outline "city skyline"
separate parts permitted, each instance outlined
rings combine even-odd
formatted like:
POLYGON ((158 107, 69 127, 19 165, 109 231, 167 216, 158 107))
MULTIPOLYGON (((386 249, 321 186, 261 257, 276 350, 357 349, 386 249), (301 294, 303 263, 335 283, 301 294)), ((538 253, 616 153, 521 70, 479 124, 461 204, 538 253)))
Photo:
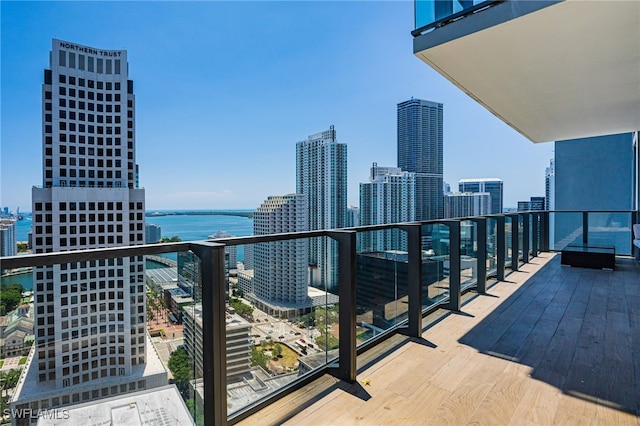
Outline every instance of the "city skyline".
POLYGON ((2 167, 0 204, 27 211, 32 186, 42 181, 38 152, 41 141, 40 93, 38 86, 52 37, 101 48, 125 48, 138 59, 128 71, 134 80, 142 82, 136 87, 138 111, 136 127, 137 159, 149 210, 255 208, 268 194, 295 192, 293 140, 332 124, 341 130, 341 139, 349 144, 348 204, 358 205, 358 185, 365 177, 372 162, 396 163, 396 103, 412 97, 443 103, 447 111, 444 124, 444 181, 454 182, 467 177, 496 175, 505 181, 505 206, 515 206, 518 200, 544 194, 544 170, 552 156, 553 144, 533 145, 405 51, 411 46, 412 2, 287 3, 115 3, 2 3, 2 36, 2 167), (376 59, 361 48, 373 42, 377 49, 376 59), (261 27, 260 38, 244 29, 257 27, 261 27), (306 29, 319 25, 327 29, 313 34, 306 29), (267 170, 268 182, 255 178, 267 170), (166 32, 167 26, 187 30, 166 32), (354 21, 366 22, 355 31, 354 21), (111 25, 117 15, 119 26, 111 25), (170 172, 173 164, 180 172, 170 172))

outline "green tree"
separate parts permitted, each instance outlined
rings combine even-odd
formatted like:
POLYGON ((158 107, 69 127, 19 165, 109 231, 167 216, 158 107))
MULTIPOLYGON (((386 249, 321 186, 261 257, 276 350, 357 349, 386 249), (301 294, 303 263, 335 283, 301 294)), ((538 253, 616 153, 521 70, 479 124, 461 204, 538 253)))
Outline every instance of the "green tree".
POLYGON ((173 237, 162 237, 160 241, 162 243, 176 242, 180 242, 182 241, 180 237, 176 236, 171 236, 173 237))
POLYGON ((328 334, 320 329, 321 335, 316 338, 316 343, 320 349, 325 349, 330 350, 335 349, 339 347, 339 341, 336 337, 331 334, 328 334))
POLYGON ((278 356, 282 354, 282 347, 279 343, 275 343, 275 344, 272 350, 273 357, 274 359, 278 358, 278 356))
MULTIPOLYGON (((252 345, 251 348, 251 366, 259 366, 266 370, 267 370, 266 362, 268 358, 263 352, 256 347, 252 345)), ((266 343, 263 340, 263 348, 266 347, 266 343)))
POLYGON ((190 382, 193 378, 192 361, 187 352, 184 348, 179 348, 171 354, 168 363, 169 368, 174 376, 174 381, 183 398, 185 401, 189 399, 190 391, 190 382))
POLYGON ((17 247, 18 253, 21 253, 28 252, 28 244, 24 242, 19 242, 18 244, 17 242, 17 247))
POLYGON ((232 297, 229 299, 229 303, 234 309, 237 314, 245 318, 251 318, 253 314, 254 308, 242 302, 241 300, 232 297))
POLYGON ((22 301, 22 294, 24 290, 23 286, 19 284, 2 284, 0 287, 0 315, 4 315, 9 312, 15 309, 22 301))

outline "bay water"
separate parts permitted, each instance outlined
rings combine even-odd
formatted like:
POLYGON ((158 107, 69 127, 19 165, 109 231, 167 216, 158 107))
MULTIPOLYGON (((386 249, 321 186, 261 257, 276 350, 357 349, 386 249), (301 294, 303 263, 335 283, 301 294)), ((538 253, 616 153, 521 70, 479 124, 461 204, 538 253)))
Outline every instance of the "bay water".
MULTIPOLYGON (((166 214, 170 213, 184 213, 184 211, 171 212, 159 211, 159 215, 147 216, 146 223, 160 226, 162 237, 178 237, 183 241, 191 241, 206 240, 209 236, 221 231, 225 231, 234 236, 249 236, 253 234, 253 219, 244 216, 226 215, 224 211, 218 211, 214 214, 166 214)), ((26 290, 32 290, 32 277, 30 272, 1 278, 1 282, 9 284, 14 283, 22 284, 26 290)), ((17 241, 28 241, 28 233, 31 229, 32 219, 30 215, 25 215, 24 219, 17 222, 16 227, 17 241)), ((243 249, 241 245, 238 249, 238 259, 243 260, 243 249)), ((175 255, 169 254, 169 257, 175 259, 175 255)), ((250 209, 243 212, 250 212, 250 209)))

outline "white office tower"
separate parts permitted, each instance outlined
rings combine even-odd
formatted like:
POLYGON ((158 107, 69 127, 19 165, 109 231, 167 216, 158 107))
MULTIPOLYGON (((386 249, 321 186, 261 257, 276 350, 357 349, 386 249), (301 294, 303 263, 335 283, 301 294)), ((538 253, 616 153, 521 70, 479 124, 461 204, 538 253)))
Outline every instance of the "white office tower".
MULTIPOLYGON (((307 289, 306 276, 308 263, 308 242, 305 238, 264 243, 254 244, 254 272, 253 287, 256 298, 273 306, 282 306, 302 304, 307 301, 307 289)), ((254 215, 254 235, 264 235, 282 233, 298 232, 307 230, 307 210, 306 197, 301 194, 288 194, 288 195, 268 197, 257 210, 254 215)))
POLYGON ((490 214, 491 208, 491 194, 487 192, 472 193, 472 192, 463 193, 444 194, 445 218, 454 218, 476 216, 482 216, 490 214))
MULTIPOLYGON (((296 144, 296 192, 306 196, 308 204, 308 230, 332 229, 345 227, 347 206, 347 144, 337 142, 335 129, 332 125, 329 130, 309 136, 307 139, 296 144)), ((309 283, 314 286, 325 289, 331 292, 337 292, 338 280, 338 243, 328 238, 313 238, 309 243, 309 258, 310 274, 309 283)))
MULTIPOLYGON (((372 164, 369 182, 360 183, 360 222, 362 226, 369 225, 397 223, 414 221, 416 216, 416 173, 403 171, 398 167, 379 167, 376 162, 372 164)), ((407 233, 397 229, 388 229, 390 230, 363 232, 358 235, 358 246, 360 252, 367 252, 397 250, 407 251, 407 233)))
MULTIPOLYGON (((43 185, 32 189, 33 249, 36 254, 144 244, 145 234, 144 202, 146 193, 136 183, 135 132, 135 100, 132 81, 128 79, 127 51, 97 49, 54 39, 50 59, 50 68, 45 70, 42 88, 43 126, 43 185)), ((87 261, 37 268, 33 272, 35 300, 35 342, 28 365, 28 374, 23 376, 12 402, 12 407, 36 410, 103 398, 166 384, 166 373, 155 353, 147 348, 145 286, 145 265, 143 256, 94 261, 87 261)))

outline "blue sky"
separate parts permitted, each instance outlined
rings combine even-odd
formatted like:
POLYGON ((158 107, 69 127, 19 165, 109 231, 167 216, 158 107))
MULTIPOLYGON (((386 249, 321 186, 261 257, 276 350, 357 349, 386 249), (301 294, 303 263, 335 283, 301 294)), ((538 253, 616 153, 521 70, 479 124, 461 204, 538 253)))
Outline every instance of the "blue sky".
POLYGON ((497 177, 505 181, 505 206, 515 206, 517 201, 544 194, 544 171, 553 155, 553 144, 533 144, 506 125, 412 55, 413 2, 344 1, 322 2, 1 2, 1 88, 0 205, 30 211, 32 185, 42 185, 41 92, 43 69, 47 68, 52 37, 103 49, 126 49, 136 97, 136 147, 141 186, 146 188, 147 209, 211 209, 256 208, 267 196, 295 192, 295 143, 334 124, 340 142, 348 143, 348 203, 358 205, 358 183, 367 180, 371 164, 396 165, 396 104, 413 97, 444 103, 444 178, 455 189, 460 178, 497 177))

